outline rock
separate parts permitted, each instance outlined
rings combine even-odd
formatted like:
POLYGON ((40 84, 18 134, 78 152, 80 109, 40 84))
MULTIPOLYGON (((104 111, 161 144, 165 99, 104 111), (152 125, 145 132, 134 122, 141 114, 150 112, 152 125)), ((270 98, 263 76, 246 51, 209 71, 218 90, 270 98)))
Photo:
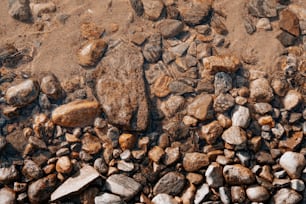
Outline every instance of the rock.
POLYGON ((257 30, 265 30, 267 31, 272 30, 272 27, 269 19, 267 18, 260 18, 257 23, 256 26, 257 30))
POLYGON ((159 180, 155 185, 153 189, 153 194, 156 195, 163 193, 171 195, 177 195, 182 191, 185 184, 185 178, 182 174, 175 172, 170 172, 166 174, 161 178, 159 180))
POLYGON ((184 97, 180 96, 177 96, 173 95, 175 96, 170 96, 165 102, 164 100, 160 106, 160 108, 163 113, 166 117, 170 118, 176 114, 184 105, 185 101, 184 97))
POLYGON ((282 79, 273 79, 271 83, 271 85, 274 91, 274 93, 280 96, 285 96, 286 92, 287 93, 289 85, 287 81, 288 80, 282 79))
POLYGON ((239 164, 235 164, 233 165, 226 165, 223 169, 223 175, 225 179, 226 182, 230 185, 249 185, 255 182, 255 177, 251 170, 239 164))
POLYGON ((77 193, 90 183, 96 179, 100 176, 98 172, 92 167, 88 165, 86 165, 80 169, 76 174, 69 178, 63 183, 52 193, 51 197, 51 201, 59 200, 59 199, 67 196, 74 193, 77 193))
POLYGON ((30 3, 29 0, 9 0, 9 15, 18 20, 25 22, 30 21, 32 16, 30 7, 30 3))
POLYGON ((231 202, 230 196, 230 192, 228 188, 226 187, 220 187, 219 189, 220 197, 221 201, 225 204, 230 204, 231 202))
POLYGON ((0 182, 1 184, 5 184, 15 180, 18 179, 18 175, 19 175, 15 165, 12 165, 8 166, 4 165, 0 167, 0 182))
POLYGON ((0 137, 0 152, 3 150, 7 143, 7 141, 5 137, 0 137))
POLYGON ((148 41, 143 48, 142 52, 144 57, 148 62, 153 63, 157 62, 160 58, 162 53, 162 47, 161 43, 162 43, 161 39, 161 35, 159 34, 154 34, 149 37, 148 41))
POLYGON ((60 99, 63 95, 63 90, 60 83, 56 77, 55 75, 51 74, 42 78, 40 86, 41 87, 41 91, 48 96, 48 98, 55 100, 56 100, 60 99))
POLYGON ((108 167, 104 159, 103 158, 99 158, 95 160, 94 164, 94 168, 101 174, 106 174, 108 171, 108 167))
POLYGON ((73 167, 71 162, 68 156, 63 156, 59 158, 56 163, 56 171, 60 173, 67 174, 69 174, 71 172, 72 168, 73 167))
POLYGON ((89 125, 93 125, 94 121, 95 118, 99 116, 101 111, 99 103, 94 101, 82 100, 77 100, 79 101, 74 101, 67 104, 62 105, 55 109, 52 113, 52 120, 55 124, 66 127, 84 127, 89 125))
POLYGON ((141 190, 141 184, 140 184, 133 179, 129 177, 122 174, 114 174, 107 178, 105 185, 105 188, 109 191, 122 197, 126 200, 130 200, 134 196, 141 190))
POLYGON ((31 3, 30 6, 32 13, 33 16, 36 17, 40 17, 43 15, 41 14, 55 12, 56 10, 56 5, 52 2, 48 2, 46 3, 31 3))
POLYGON ((273 202, 276 204, 284 204, 282 203, 291 204, 295 204, 300 203, 298 202, 302 200, 302 196, 295 191, 290 189, 285 188, 281 188, 283 189, 278 190, 276 194, 273 197, 273 202))
POLYGON ((169 85, 173 80, 173 78, 166 75, 162 75, 158 77, 151 88, 152 94, 153 92, 155 96, 160 97, 165 97, 171 93, 170 88, 169 90, 169 85))
POLYGON ((256 17, 276 17, 277 15, 276 1, 272 0, 250 0, 248 4, 248 10, 250 14, 256 17))
POLYGON ((280 11, 280 17, 279 24, 280 28, 288 32, 293 35, 298 36, 299 36, 300 33, 299 20, 295 14, 288 9, 287 9, 280 11))
POLYGON ((222 135, 222 139, 229 144, 239 146, 244 146, 247 140, 246 133, 246 132, 239 127, 235 126, 231 126, 231 127, 225 130, 222 135))
POLYGON ((238 69, 240 66, 240 61, 237 57, 233 56, 212 56, 204 58, 203 59, 203 67, 200 71, 201 76, 203 77, 205 76, 207 71, 212 74, 214 74, 218 72, 222 72, 235 73, 238 69))
POLYGON ((279 163, 281 166, 287 173, 292 179, 299 178, 300 178, 302 170, 305 168, 306 162, 304 155, 299 153, 288 151, 289 152, 285 152, 281 157, 279 163))
POLYGON ((221 93, 225 93, 232 89, 232 79, 230 75, 224 72, 219 72, 215 74, 214 85, 215 91, 215 95, 219 95, 221 93))
POLYGON ((15 204, 16 196, 15 192, 11 189, 7 187, 4 187, 0 189, 0 197, 1 203, 6 204, 15 204))
POLYGON ((7 89, 5 96, 6 102, 10 105, 21 107, 29 104, 33 102, 38 97, 39 93, 39 85, 37 81, 36 80, 28 79, 18 84, 7 89))
POLYGON ((190 0, 192 1, 185 2, 183 1, 178 4, 178 9, 182 17, 184 22, 190 25, 196 25, 201 24, 201 22, 208 20, 210 17, 211 7, 211 3, 213 3, 209 0, 190 0))
POLYGON ((144 12, 144 7, 142 1, 143 0, 129 0, 129 1, 131 5, 131 6, 135 12, 137 16, 142 16, 144 12))
POLYGON ((284 151, 296 151, 300 145, 303 139, 303 132, 301 131, 299 132, 295 132, 289 137, 284 140, 280 140, 278 146, 278 148, 284 151))
POLYGON ((119 138, 119 144, 121 148, 123 151, 127 149, 133 149, 133 147, 134 147, 137 140, 136 136, 133 134, 123 133, 125 134, 121 134, 119 138))
POLYGON ((251 200, 249 201, 256 202, 264 202, 269 199, 270 195, 270 194, 266 188, 262 186, 251 186, 246 189, 246 193, 248 197, 251 200))
POLYGON ((290 182, 290 186, 292 189, 297 191, 300 192, 304 191, 305 187, 304 181, 299 179, 292 179, 290 182))
POLYGON ((128 162, 121 160, 119 162, 118 160, 117 167, 118 169, 122 171, 129 172, 133 171, 135 167, 135 166, 132 162, 128 162))
POLYGON ((42 177, 43 176, 43 172, 42 170, 34 161, 30 160, 25 160, 24 163, 24 165, 22 169, 22 174, 28 179, 32 180, 32 179, 36 180, 42 177))
POLYGON ((191 172, 197 171, 200 169, 209 165, 209 159, 207 155, 203 153, 194 152, 192 153, 186 153, 183 159, 183 166, 186 171, 191 172))
POLYGON ((163 19, 158 25, 159 30, 163 37, 165 38, 169 38, 174 37, 180 33, 183 30, 184 26, 182 22, 178 20, 170 19, 163 19))
POLYGON ((178 204, 178 202, 171 196, 167 194, 163 193, 162 193, 160 194, 159 194, 154 197, 153 196, 152 203, 155 204, 178 204))
POLYGON ((199 204, 204 200, 207 195, 208 197, 209 192, 210 192, 208 184, 204 183, 197 191, 195 195, 195 197, 194 204, 199 204))
POLYGON ((141 131, 146 129, 149 121, 148 102, 147 104, 146 94, 143 76, 143 58, 137 48, 131 45, 126 45, 122 43, 107 53, 108 54, 103 60, 99 69, 100 76, 96 88, 98 98, 109 122, 109 123, 123 127, 125 129, 141 131))
POLYGON ((190 43, 191 42, 188 41, 180 43, 177 45, 169 48, 168 50, 176 56, 179 57, 183 56, 185 54, 189 47, 190 43))
POLYGON ((158 20, 161 14, 164 7, 163 3, 159 0, 142 0, 145 14, 147 15, 150 20, 158 20))
POLYGON ((240 106, 236 105, 233 111, 232 118, 232 124, 233 126, 237 126, 243 128, 247 128, 249 124, 251 118, 250 117, 250 112, 248 108, 243 106, 240 106))
POLYGON ((190 183, 191 184, 197 185, 202 183, 203 179, 203 176, 201 174, 193 173, 187 173, 187 176, 186 177, 190 183))
POLYGON ((252 34, 256 31, 256 27, 252 21, 251 18, 245 18, 244 22, 244 26, 247 33, 251 35, 252 34))
POLYGON ((231 194, 232 202, 235 203, 244 203, 244 202, 246 198, 246 194, 244 188, 240 186, 232 186, 231 189, 231 194))
POLYGON ((210 110, 212 103, 212 98, 210 95, 206 94, 202 94, 200 95, 199 95, 188 105, 187 110, 188 115, 192 116, 200 120, 205 120, 207 117, 208 113, 210 110))
POLYGON ((287 110, 291 110, 295 108, 302 100, 303 96, 302 98, 301 92, 300 94, 299 92, 295 90, 292 90, 288 91, 283 100, 284 108, 287 110))
POLYGON ((224 181, 223 176, 222 166, 219 164, 215 162, 208 166, 208 167, 205 173, 206 179, 207 184, 211 187, 214 188, 218 188, 222 186, 224 181))
POLYGON ((169 87, 170 92, 178 95, 181 95, 189 93, 194 92, 194 88, 193 87, 182 80, 175 80, 170 82, 168 87, 169 87))
POLYGON ((268 103, 256 103, 255 102, 254 107, 255 112, 260 114, 263 115, 267 113, 272 111, 272 106, 268 103))
POLYGON ((284 47, 288 47, 294 45, 297 39, 295 36, 285 31, 282 32, 276 37, 284 47))
POLYGON ((57 179, 56 174, 49 174, 49 175, 38 180, 30 184, 28 188, 28 193, 29 201, 32 203, 42 203, 48 200, 51 194, 56 187, 57 181, 57 179))
POLYGON ((95 202, 95 204, 110 204, 108 203, 117 204, 122 204, 123 202, 119 196, 113 194, 107 193, 103 193, 103 194, 96 196, 94 200, 95 202))
POLYGON ((87 67, 91 67, 96 65, 100 60, 104 54, 108 46, 106 42, 104 40, 100 39, 95 39, 97 40, 90 40, 88 41, 83 45, 81 47, 77 52, 78 62, 81 66, 87 67))
POLYGON ((219 95, 215 98, 213 106, 215 111, 217 112, 221 112, 222 113, 227 111, 232 108, 235 104, 235 99, 229 94, 221 94, 219 95))
POLYGON ((88 133, 85 133, 82 139, 82 150, 83 150, 88 153, 92 155, 95 154, 97 154, 102 148, 101 142, 99 138, 88 133))
POLYGON ((201 127, 201 132, 200 137, 204 139, 205 139, 208 144, 214 144, 221 135, 223 132, 223 128, 218 121, 214 121, 210 123, 201 127))
POLYGON ((165 153, 166 153, 164 157, 163 162, 166 165, 171 165, 178 161, 179 157, 180 159, 180 154, 179 147, 169 147, 165 149, 165 153))
POLYGON ((158 163, 160 159, 164 156, 165 152, 164 151, 161 147, 157 146, 155 146, 148 152, 148 156, 150 159, 151 160, 156 163, 158 163))
POLYGON ((250 98, 254 99, 257 102, 270 102, 273 98, 273 91, 270 85, 268 80, 265 78, 260 78, 250 82, 250 98))

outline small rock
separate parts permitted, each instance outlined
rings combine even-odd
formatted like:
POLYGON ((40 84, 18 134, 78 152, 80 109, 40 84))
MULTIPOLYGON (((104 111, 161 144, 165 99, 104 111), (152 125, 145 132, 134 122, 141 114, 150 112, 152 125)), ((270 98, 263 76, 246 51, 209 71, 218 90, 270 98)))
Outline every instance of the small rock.
POLYGON ((291 90, 289 91, 288 91, 284 98, 283 102, 284 106, 285 109, 287 110, 291 110, 295 108, 302 100, 302 94, 295 90, 291 90))
POLYGON ((110 204, 108 203, 117 204, 122 204, 123 202, 119 196, 112 194, 108 193, 104 193, 101 195, 96 196, 94 200, 95 202, 95 204, 110 204))
POLYGON ((131 6, 135 12, 137 16, 142 16, 144 12, 144 7, 142 1, 143 0, 129 0, 129 1, 131 5, 131 6))
POLYGON ((234 164, 236 165, 226 165, 223 169, 223 175, 226 181, 229 185, 248 185, 254 183, 255 179, 255 177, 251 170, 239 164, 234 164))
POLYGON ((213 106, 215 111, 218 112, 225 112, 227 111, 235 105, 235 99, 229 94, 221 94, 219 95, 215 98, 213 106))
POLYGON ((232 186, 231 189, 231 194, 232 202, 235 203, 244 203, 244 202, 246 198, 246 194, 244 188, 240 186, 232 186))
POLYGON ((207 184, 211 187, 213 188, 217 188, 222 186, 224 181, 223 176, 222 166, 215 162, 208 166, 208 167, 205 173, 206 179, 207 184))
POLYGON ((255 0, 251 0, 248 4, 248 10, 250 14, 256 17, 276 17, 277 15, 276 1, 272 0, 258 0, 260 1, 255 0))
POLYGON ((147 37, 143 32, 136 32, 132 35, 131 39, 131 43, 132 42, 137 45, 140 46, 146 41, 147 37))
POLYGON ((169 85, 173 80, 173 78, 166 75, 162 75, 158 77, 154 83, 151 89, 152 93, 154 93, 155 96, 160 97, 165 97, 171 93, 170 88, 169 90, 169 85))
POLYGON ((203 70, 200 70, 201 75, 203 78, 206 74, 205 72, 207 71, 212 74, 219 72, 224 72, 235 73, 238 69, 240 66, 240 61, 237 57, 233 56, 212 56, 204 58, 203 59, 203 70))
POLYGON ((164 7, 163 3, 159 0, 142 0, 145 14, 149 17, 150 20, 158 20, 158 19, 160 16, 164 7))
POLYGON ((209 165, 209 159, 207 155, 202 153, 194 152, 192 153, 186 153, 183 159, 183 166, 186 171, 191 172, 197 171, 200 169, 209 165))
POLYGON ((125 134, 121 134, 119 138, 119 144, 121 148, 123 151, 127 149, 133 149, 133 147, 134 147, 137 140, 136 136, 133 134, 123 133, 125 134))
POLYGON ((272 111, 272 106, 268 103, 256 103, 255 102, 254 107, 255 112, 263 115, 267 113, 272 111))
POLYGON ((154 198, 153 196, 152 203, 155 204, 178 204, 178 203, 173 197, 169 195, 164 193, 159 193, 161 194, 157 194, 154 198))
POLYGON ((187 116, 189 115, 183 117, 183 123, 187 126, 196 126, 196 125, 198 121, 198 120, 191 116, 187 116))
POLYGON ((9 0, 9 15, 18 20, 25 22, 30 21, 32 16, 30 7, 30 3, 29 0, 9 0))
POLYGON ((208 184, 204 183, 197 191, 195 195, 195 197, 194 204, 199 204, 204 200, 207 195, 208 197, 209 192, 210 192, 208 184))
POLYGON ((303 138, 303 132, 301 131, 299 132, 295 132, 289 137, 284 140, 280 140, 279 143, 278 148, 284 151, 296 151, 298 147, 299 147, 302 142, 303 138))
POLYGON ((118 160, 117 167, 118 169, 122 171, 129 172, 133 171, 134 169, 135 168, 133 163, 132 162, 128 162, 121 160, 119 162, 118 160))
POLYGON ((37 81, 30 79, 28 79, 18 84, 7 89, 5 96, 6 102, 10 105, 21 107, 31 103, 38 97, 39 93, 39 85, 37 81))
POLYGON ((226 73, 222 72, 217 72, 219 73, 216 73, 214 81, 215 95, 219 95, 221 93, 225 93, 232 89, 232 79, 230 75, 226 73))
POLYGON ((87 23, 82 23, 81 28, 81 35, 83 38, 88 40, 99 39, 105 30, 102 28, 97 26, 95 23, 91 22, 85 22, 87 23))
POLYGON ((223 114, 219 114, 217 117, 217 119, 220 124, 223 128, 227 128, 231 127, 232 123, 231 119, 223 114))
POLYGON ((191 104, 188 105, 187 109, 188 115, 193 116, 198 119, 201 120, 205 120, 207 117, 208 113, 210 110, 212 103, 212 98, 210 95, 206 94, 201 94, 196 97, 191 104))
POLYGON ((193 87, 182 80, 175 80, 170 82, 168 87, 169 87, 170 92, 178 95, 182 95, 188 93, 194 92, 194 88, 193 87))
POLYGON ((299 36, 300 33, 299 20, 295 14, 288 9, 287 9, 280 11, 280 17, 279 24, 280 28, 288 32, 293 35, 298 36, 299 36))
POLYGON ((161 111, 162 111, 167 118, 171 118, 173 116, 184 106, 185 101, 184 97, 180 96, 177 96, 173 95, 175 96, 170 96, 165 102, 164 100, 160 106, 161 111))
POLYGON ((250 18, 245 18, 244 22, 244 26, 247 33, 251 35, 252 34, 256 31, 256 27, 250 18))
POLYGON ((267 18, 260 18, 257 23, 256 26, 257 29, 260 30, 264 30, 269 31, 267 30, 272 30, 272 27, 269 19, 267 18))
POLYGON ((226 187, 220 187, 219 189, 220 197, 221 201, 225 204, 230 204, 231 202, 230 196, 230 192, 228 188, 226 187))
POLYGON ((92 155, 95 154, 97 154, 102 148, 102 146, 99 138, 88 133, 85 133, 85 134, 82 139, 82 150, 83 150, 92 155))
POLYGON ((203 176, 200 174, 194 173, 190 172, 192 173, 187 173, 187 176, 186 177, 190 183, 196 185, 201 184, 203 180, 203 176))
POLYGON ((171 195, 177 195, 182 191, 185 184, 185 178, 182 174, 175 172, 169 172, 161 178, 159 180, 155 185, 153 189, 153 194, 156 195, 163 193, 171 195))
POLYGON ((211 1, 207 0, 193 0, 189 2, 182 2, 179 4, 178 5, 178 10, 179 10, 184 22, 190 25, 197 25, 201 23, 201 22, 209 19, 209 17, 211 9, 211 1))
POLYGON ((111 192, 118 195, 122 197, 126 200, 130 200, 134 196, 141 190, 141 185, 133 179, 129 177, 122 174, 114 174, 107 178, 105 185, 105 188, 111 192))
POLYGON ((94 163, 94 167, 98 172, 102 174, 106 174, 108 171, 108 167, 106 163, 103 158, 97 158, 94 163))
POLYGON ((16 196, 15 192, 11 189, 7 187, 4 187, 0 189, 0 197, 1 203, 6 204, 15 204, 16 196))
POLYGON ((43 176, 43 172, 41 168, 34 162, 31 160, 25 160, 24 163, 24 165, 22 169, 22 174, 28 179, 34 179, 36 180, 42 177, 43 176))
POLYGON ((285 31, 281 32, 279 35, 278 34, 276 38, 279 40, 284 47, 288 47, 294 45, 296 41, 296 37, 293 35, 285 31))
POLYGON ((285 204, 283 203, 290 204, 296 204, 300 201, 302 200, 302 196, 296 192, 296 191, 285 188, 281 188, 283 189, 278 190, 276 194, 273 197, 273 202, 276 204, 285 204))
POLYGON ((18 179, 18 171, 15 166, 16 165, 6 166, 4 165, 0 167, 0 183, 5 184, 18 179))
POLYGON ((287 93, 289 85, 287 81, 288 80, 282 79, 273 79, 271 83, 271 85, 275 93, 276 94, 280 96, 285 96, 286 92, 287 93))
POLYGON ((268 191, 265 187, 261 186, 252 186, 247 188, 246 193, 249 199, 253 202, 264 202, 269 199, 270 195, 268 191))
POLYGON ((299 179, 293 179, 290 181, 290 185, 292 189, 297 191, 300 192, 304 191, 305 187, 304 181, 299 179))
POLYGON ((158 163, 160 159, 164 156, 165 152, 164 151, 161 147, 157 146, 155 146, 148 152, 148 156, 150 159, 151 160, 156 163, 158 163))
POLYGON ((302 170, 305 168, 306 162, 304 155, 299 153, 288 151, 289 152, 285 152, 281 157, 279 163, 281 166, 287 173, 292 179, 299 178, 300 178, 302 170))
POLYGON ((106 42, 105 41, 101 39, 96 39, 98 40, 90 40, 83 45, 81 47, 77 53, 78 58, 78 62, 81 66, 88 67, 94 66, 97 64, 104 54, 108 46, 106 42))
POLYGON ((229 144, 239 146, 244 146, 247 140, 246 133, 246 132, 239 127, 235 126, 231 126, 231 127, 224 131, 222 135, 222 139, 229 144))
POLYGON ((237 126, 243 128, 247 128, 248 124, 249 126, 250 118, 250 112, 248 108, 243 106, 235 106, 234 111, 233 109, 232 120, 232 124, 233 126, 237 126))
POLYGON ((62 105, 55 109, 52 113, 52 120, 55 124, 66 127, 84 127, 93 124, 96 117, 98 117, 101 111, 99 103, 94 101, 82 100, 78 100, 80 101, 74 101, 67 104, 62 105))
POLYGON ((181 197, 182 204, 183 203, 185 203, 189 204, 193 199, 194 201, 194 197, 196 192, 196 187, 192 184, 189 185, 189 186, 184 192, 181 197))
POLYGON ((180 33, 183 30, 184 26, 182 22, 178 20, 170 19, 163 19, 158 25, 159 30, 163 37, 168 38, 174 37, 180 33))
POLYGON ((57 181, 57 179, 56 174, 51 174, 38 180, 30 184, 28 188, 28 193, 29 201, 32 203, 42 203, 48 200, 49 199, 51 194, 56 187, 57 181))
POLYGON ((60 173, 67 174, 69 174, 71 172, 72 168, 73 167, 71 162, 68 156, 63 156, 59 158, 56 163, 56 171, 60 173))
POLYGON ((273 98, 273 91, 267 79, 263 78, 260 78, 250 82, 250 98, 254 99, 257 102, 270 102, 273 98))
POLYGON ((60 99, 63 95, 63 90, 60 83, 53 73, 42 78, 40 86, 41 87, 41 91, 48 96, 48 98, 56 100, 60 99))
POLYGON ((179 147, 169 147, 165 149, 165 153, 166 153, 164 157, 163 162, 166 165, 171 165, 178 161, 179 157, 180 159, 180 154, 179 147))
POLYGON ((221 135, 223 132, 223 128, 218 121, 214 121, 210 123, 201 127, 201 132, 200 137, 204 139, 205 139, 208 144, 214 144, 221 135))
POLYGON ((31 2, 30 7, 32 11, 32 15, 35 17, 40 17, 43 15, 41 14, 55 12, 56 10, 56 5, 52 2, 48 2, 46 3, 32 3, 31 2))

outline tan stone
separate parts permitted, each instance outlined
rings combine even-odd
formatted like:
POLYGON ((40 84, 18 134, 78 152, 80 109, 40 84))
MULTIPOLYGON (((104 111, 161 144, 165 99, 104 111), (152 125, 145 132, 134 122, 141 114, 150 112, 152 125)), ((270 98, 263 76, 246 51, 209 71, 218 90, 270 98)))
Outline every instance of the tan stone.
POLYGON ((160 159, 164 156, 165 152, 164 151, 161 147, 157 146, 154 146, 148 153, 148 155, 151 161, 152 160, 154 162, 158 163, 160 159))
POLYGON ((157 78, 152 87, 152 92, 153 92, 155 96, 160 97, 164 97, 170 94, 169 85, 173 80, 172 78, 166 75, 162 75, 157 78))
POLYGON ((102 148, 102 146, 100 142, 100 139, 97 137, 90 135, 92 134, 86 133, 82 139, 82 149, 90 154, 95 154, 99 152, 102 148))
POLYGON ((287 9, 286 9, 281 12, 280 13, 280 18, 279 25, 281 29, 283 29, 296 36, 299 36, 300 32, 299 25, 299 20, 295 14, 289 10, 287 9))
POLYGON ((131 134, 123 133, 125 134, 121 134, 119 138, 119 144, 121 148, 123 151, 127 149, 133 149, 133 147, 134 147, 137 140, 136 136, 132 134, 131 134))
POLYGON ((69 174, 71 172, 72 168, 73 167, 71 162, 69 158, 70 157, 64 156, 62 157, 61 157, 57 160, 56 167, 56 171, 60 173, 67 174, 69 174))
POLYGON ((240 66, 240 61, 237 57, 233 56, 211 56, 209 57, 203 58, 203 68, 201 71, 201 76, 204 77, 206 73, 205 71, 207 71, 212 74, 214 74, 218 72, 226 72, 233 73, 237 71, 240 66))
POLYGON ((82 66, 88 67, 95 66, 102 57, 104 54, 106 50, 108 45, 107 44, 104 40, 100 39, 96 39, 98 40, 91 40, 87 42, 78 50, 77 55, 78 59, 78 63, 82 66))
POLYGON ((212 103, 212 97, 208 94, 203 94, 196 97, 191 104, 188 105, 187 109, 188 115, 193 116, 198 119, 201 120, 205 120, 207 116, 208 112, 211 107, 212 103))
POLYGON ((193 153, 186 153, 183 160, 183 166, 186 171, 190 172, 197 171, 202 168, 209 165, 209 160, 207 155, 202 153, 195 152, 193 153))

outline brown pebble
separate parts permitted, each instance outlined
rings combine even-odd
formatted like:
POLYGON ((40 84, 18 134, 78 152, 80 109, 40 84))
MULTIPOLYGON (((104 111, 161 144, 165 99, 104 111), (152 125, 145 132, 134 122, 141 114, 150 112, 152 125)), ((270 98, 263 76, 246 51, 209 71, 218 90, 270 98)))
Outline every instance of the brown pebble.
POLYGON ((70 157, 64 156, 59 158, 56 164, 56 171, 60 173, 67 174, 69 174, 71 172, 72 168, 73 167, 71 162, 69 158, 70 157))
POLYGON ((134 147, 137 140, 136 136, 132 134, 124 133, 125 134, 121 134, 119 138, 119 144, 121 148, 123 151, 127 149, 133 149, 133 147, 134 147))

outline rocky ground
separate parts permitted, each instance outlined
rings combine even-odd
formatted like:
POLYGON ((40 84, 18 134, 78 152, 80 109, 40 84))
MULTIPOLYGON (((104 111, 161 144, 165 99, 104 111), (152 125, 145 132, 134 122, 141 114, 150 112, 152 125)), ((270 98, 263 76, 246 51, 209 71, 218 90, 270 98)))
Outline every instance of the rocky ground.
POLYGON ((9 0, 0 2, 0 203, 119 203, 171 204, 230 203, 259 203, 290 204, 306 203, 306 136, 306 7, 302 0, 104 0, 9 0))

